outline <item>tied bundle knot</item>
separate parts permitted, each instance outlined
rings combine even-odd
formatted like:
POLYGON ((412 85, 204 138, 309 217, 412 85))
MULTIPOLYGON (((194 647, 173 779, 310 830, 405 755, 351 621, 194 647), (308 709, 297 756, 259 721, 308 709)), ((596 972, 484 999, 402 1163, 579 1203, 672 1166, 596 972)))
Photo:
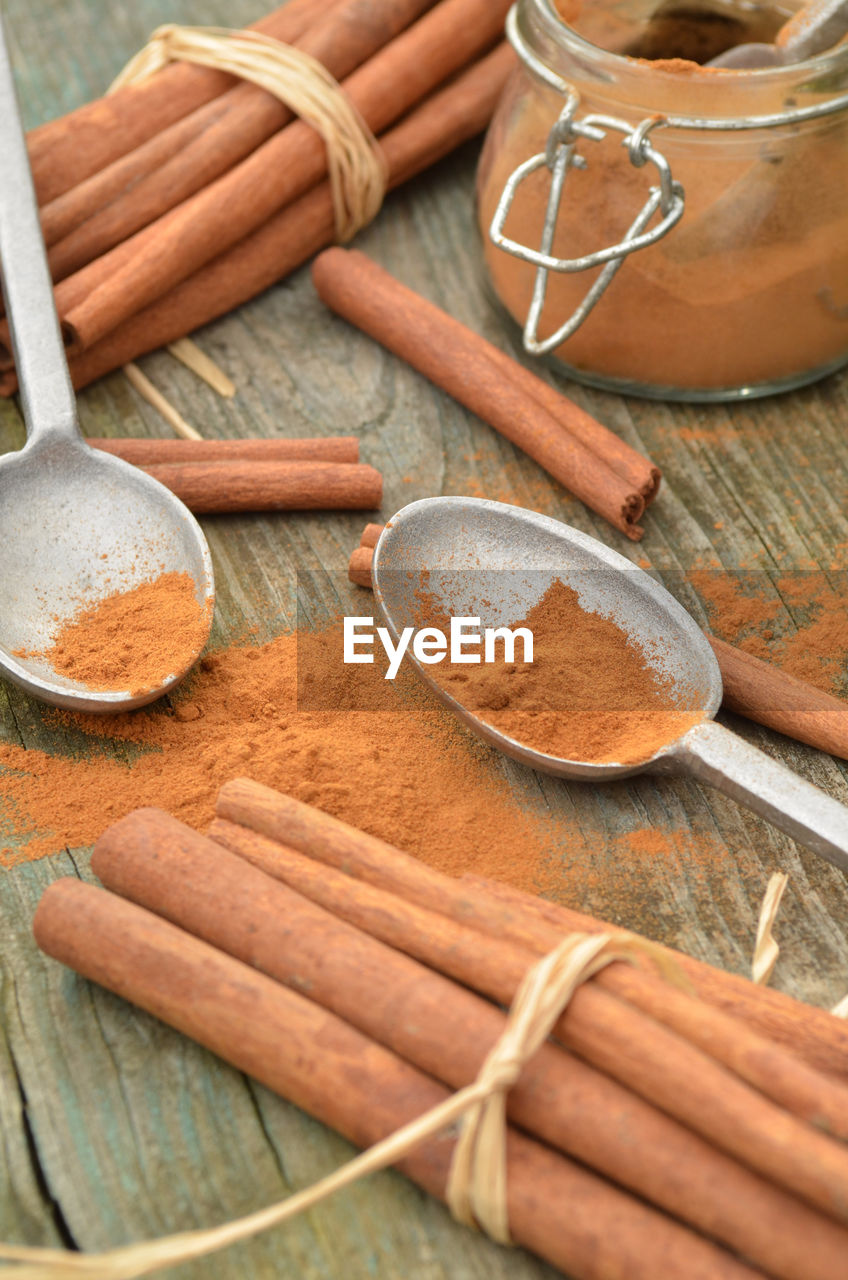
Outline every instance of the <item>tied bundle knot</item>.
POLYGON ((501 1244, 512 1244, 509 1228, 507 1194, 507 1093, 517 1081, 526 1063, 543 1045, 580 985, 614 960, 634 960, 637 954, 657 952, 651 945, 619 934, 571 934, 527 972, 513 1000, 503 1033, 483 1063, 474 1086, 463 1092, 480 1094, 464 1114, 448 1180, 447 1201, 453 1216, 466 1225, 478 1227, 501 1244))
POLYGON ((147 45, 131 60, 110 86, 108 92, 144 81, 175 61, 222 71, 255 84, 280 100, 291 112, 313 127, 321 136, 327 148, 328 175, 331 188, 338 242, 347 242, 376 216, 384 199, 388 178, 386 162, 378 142, 343 88, 319 61, 300 49, 258 32, 214 27, 190 27, 166 23, 155 30, 147 45))

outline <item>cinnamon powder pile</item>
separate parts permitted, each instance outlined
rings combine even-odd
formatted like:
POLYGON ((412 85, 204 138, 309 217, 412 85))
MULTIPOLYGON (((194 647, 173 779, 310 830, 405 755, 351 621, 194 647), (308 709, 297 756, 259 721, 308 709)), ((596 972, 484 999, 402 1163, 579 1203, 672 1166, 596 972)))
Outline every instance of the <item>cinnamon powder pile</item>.
POLYGON ((21 652, 15 656, 44 659, 58 673, 93 690, 118 690, 136 693, 159 687, 169 676, 184 670, 201 651, 209 631, 208 607, 197 604, 194 581, 187 572, 169 572, 127 591, 115 593, 81 608, 61 625, 52 645, 43 652, 21 652))
POLYGON ((213 819, 215 794, 226 779, 245 775, 298 797, 405 849, 446 872, 476 871, 530 890, 541 887, 555 851, 570 843, 571 836, 549 821, 539 801, 535 813, 522 810, 500 773, 498 759, 457 725, 413 675, 390 683, 379 666, 343 667, 341 625, 320 632, 284 635, 265 645, 232 648, 203 657, 173 703, 163 699, 152 708, 109 718, 49 711, 49 721, 57 728, 56 751, 86 751, 78 759, 0 744, 1 783, 11 827, 0 828, 0 861, 6 865, 92 844, 107 825, 135 807, 155 804, 200 830, 213 819), (334 711, 297 709, 310 703, 303 690, 311 684, 320 687, 334 711))
MULTIPOLYGON (((456 699, 505 735, 548 755, 570 760, 632 764, 647 760, 664 745, 676 739, 702 718, 700 712, 681 706, 672 682, 650 667, 640 646, 609 618, 586 610, 574 589, 556 580, 523 620, 511 625, 529 629, 533 636, 533 663, 445 664, 430 669, 456 699)), ((521 644, 516 645, 516 656, 521 656, 521 644)))

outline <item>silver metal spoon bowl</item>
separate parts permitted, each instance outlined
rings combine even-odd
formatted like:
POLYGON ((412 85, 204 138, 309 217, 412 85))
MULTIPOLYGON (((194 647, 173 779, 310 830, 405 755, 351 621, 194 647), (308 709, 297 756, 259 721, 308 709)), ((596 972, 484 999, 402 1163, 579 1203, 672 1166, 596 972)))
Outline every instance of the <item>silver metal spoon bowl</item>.
POLYGON ((165 487, 123 461, 90 448, 81 435, 56 312, 5 37, 0 22, 0 267, 27 432, 26 448, 0 458, 0 673, 41 699, 61 707, 91 711, 123 711, 150 702, 171 688, 185 673, 197 654, 189 651, 177 671, 164 672, 157 686, 133 691, 130 672, 126 690, 95 690, 59 674, 42 658, 30 656, 47 650, 61 622, 85 607, 169 572, 187 572, 194 582, 196 599, 211 621, 214 586, 211 558, 202 530, 186 507, 165 487))
POLYGON ((709 61, 708 66, 729 69, 756 69, 796 64, 811 59, 832 49, 848 32, 848 3, 844 0, 808 0, 778 31, 774 43, 753 42, 736 45, 709 61))
POLYGON ((679 707, 700 716, 697 724, 638 763, 596 762, 551 756, 504 734, 456 699, 434 676, 435 668, 408 657, 432 690, 474 733, 522 763, 540 771, 588 781, 603 781, 647 771, 690 774, 721 789, 842 869, 848 871, 848 809, 714 720, 722 698, 722 675, 705 635, 687 612, 655 579, 603 544, 553 519, 513 506, 473 498, 447 497, 415 501, 390 519, 374 550, 372 577, 376 600, 395 642, 405 627, 422 627, 422 589, 437 613, 479 618, 481 627, 514 626, 557 579, 575 590, 585 610, 607 616, 641 648, 648 665, 670 685, 679 707))

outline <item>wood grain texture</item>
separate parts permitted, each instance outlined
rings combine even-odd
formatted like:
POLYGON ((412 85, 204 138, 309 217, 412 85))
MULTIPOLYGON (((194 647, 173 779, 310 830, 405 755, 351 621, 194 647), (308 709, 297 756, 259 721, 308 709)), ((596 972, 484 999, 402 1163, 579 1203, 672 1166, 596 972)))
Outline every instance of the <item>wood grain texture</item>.
MULTIPOLYGON (((164 352, 144 359, 144 370, 207 437, 356 435, 363 459, 385 475, 381 520, 410 500, 443 492, 503 498, 563 519, 660 573, 703 624, 709 615, 682 575, 689 570, 751 569, 761 590, 780 600, 774 578, 789 570, 838 572, 848 567, 848 373, 778 399, 733 406, 658 405, 568 386, 566 391, 588 411, 652 456, 664 472, 663 490, 647 515, 645 540, 635 547, 569 497, 533 463, 452 400, 322 308, 303 269, 267 294, 198 334, 198 342, 238 384, 237 397, 225 401, 164 352)), ((60 875, 88 873, 88 851, 78 850, 0 874, 3 1028, 0 1037, 0 1229, 4 1237, 47 1243, 69 1238, 87 1249, 225 1219, 313 1181, 351 1152, 347 1144, 189 1042, 37 955, 29 924, 42 887, 60 875)), ((773 983, 816 1003, 830 1006, 848 988, 848 888, 842 875, 728 800, 689 781, 643 777, 595 788, 533 775, 493 754, 491 772, 530 811, 554 816, 559 836, 551 855, 563 900, 742 972, 748 965, 759 905, 771 871, 787 870, 792 880, 778 922, 782 952, 773 983), (629 833, 650 824, 667 836, 669 853, 661 858, 633 855, 629 833)), ((442 1208, 391 1173, 359 1186, 283 1230, 180 1273, 180 1278, 298 1275, 306 1280, 540 1280, 554 1273, 523 1254, 509 1254, 452 1223, 442 1208)), ((268 6, 257 0, 154 0, 105 7, 96 0, 7 0, 5 11, 27 124, 36 124, 99 93, 155 26, 165 21, 232 25, 255 20, 268 6)), ((360 612, 361 593, 345 579, 347 560, 363 529, 361 513, 230 516, 205 521, 220 588, 213 641, 221 645, 253 628, 262 642, 296 621, 298 568, 313 571, 308 610, 360 612)), ((481 273, 473 215, 475 146, 391 197, 377 222, 356 244, 407 284, 513 355, 519 346, 490 304, 481 273)), ((82 428, 90 435, 164 436, 164 425, 117 374, 81 395, 82 428)), ((84 735, 49 727, 44 709, 10 686, 0 685, 0 737, 56 753, 85 750, 84 735)), ((848 766, 735 718, 732 726, 834 795, 848 802, 848 766)), ((0 403, 0 449, 20 447, 24 435, 15 403, 0 403)), ((790 601, 780 625, 794 626, 790 601)))

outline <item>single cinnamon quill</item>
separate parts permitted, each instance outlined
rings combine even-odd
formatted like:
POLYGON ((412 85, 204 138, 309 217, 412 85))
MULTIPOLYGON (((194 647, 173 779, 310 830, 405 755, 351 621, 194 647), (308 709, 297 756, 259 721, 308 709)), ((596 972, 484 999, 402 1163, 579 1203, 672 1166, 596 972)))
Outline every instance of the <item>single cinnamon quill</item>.
POLYGON ((640 539, 644 531, 637 523, 646 505, 642 494, 587 445, 564 428, 537 399, 526 394, 524 381, 514 379, 511 361, 475 333, 408 288, 358 251, 335 248, 323 252, 313 264, 312 277, 319 295, 328 306, 374 338, 482 418, 541 465, 553 477, 632 540, 640 539))
POLYGON ((714 636, 708 636, 721 669, 724 688, 723 705, 728 709, 793 738, 843 759, 848 759, 848 703, 714 636))
POLYGON ((246 460, 258 462, 285 461, 320 461, 336 463, 359 463, 359 440, 355 437, 283 438, 262 438, 215 440, 200 440, 137 438, 90 438, 86 441, 91 447, 110 453, 138 466, 149 466, 154 464, 246 460))
POLYGON ((371 466, 306 460, 268 461, 232 459, 152 464, 141 468, 173 492, 196 514, 254 511, 331 509, 366 510, 379 508, 382 496, 382 475, 371 466))

